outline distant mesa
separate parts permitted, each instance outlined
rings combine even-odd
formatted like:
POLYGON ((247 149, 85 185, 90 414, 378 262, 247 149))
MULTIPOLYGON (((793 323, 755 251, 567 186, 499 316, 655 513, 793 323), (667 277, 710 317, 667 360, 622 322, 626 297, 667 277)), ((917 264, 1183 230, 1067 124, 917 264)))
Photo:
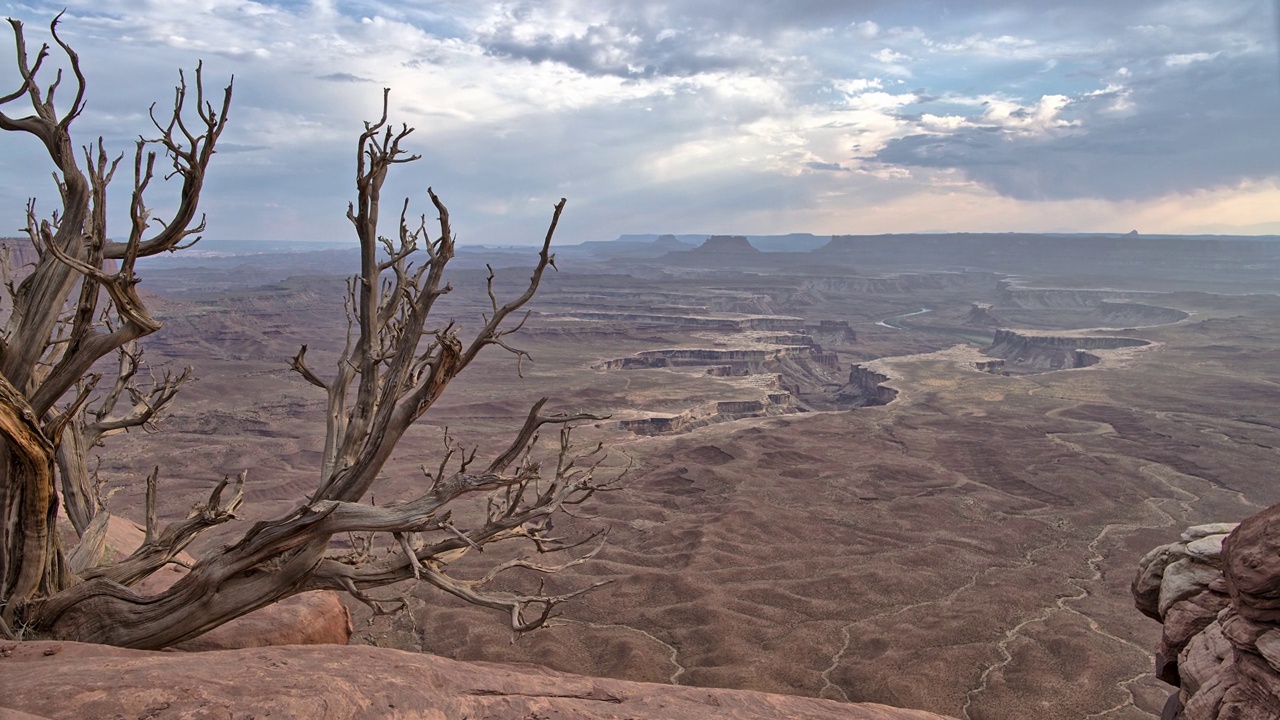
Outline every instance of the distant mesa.
POLYGON ((704 244, 690 252, 701 253, 732 254, 760 254, 761 251, 752 245, 745 236, 715 235, 709 237, 704 244))
POLYGON ((683 250, 688 248, 687 244, 681 241, 672 234, 665 234, 656 238, 652 243, 655 248, 671 251, 683 250))
POLYGON ((1038 335, 1002 329, 997 329, 992 344, 982 349, 983 354, 1008 361, 1001 371, 1018 369, 1019 374, 1089 367, 1101 361, 1101 357, 1089 351, 1150 346, 1148 341, 1134 338, 1116 337, 1093 337, 1038 335))
POLYGON ((1005 325, 1004 321, 992 312, 992 305, 985 303, 980 303, 976 302, 971 304, 971 307, 964 320, 964 325, 974 327, 1000 327, 1005 325))
POLYGON ((1139 233, 1135 228, 1127 233, 1127 235, 1134 236, 1140 235, 1139 234, 1139 233))

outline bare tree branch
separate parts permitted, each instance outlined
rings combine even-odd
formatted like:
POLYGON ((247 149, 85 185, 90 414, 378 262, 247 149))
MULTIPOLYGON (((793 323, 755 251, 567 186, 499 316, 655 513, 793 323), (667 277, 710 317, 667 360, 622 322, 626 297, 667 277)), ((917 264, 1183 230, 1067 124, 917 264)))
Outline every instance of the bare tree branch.
POLYGON ((317 488, 308 500, 284 515, 255 524, 237 540, 195 562, 185 576, 166 591, 145 597, 132 588, 174 558, 200 534, 232 520, 244 499, 245 473, 222 482, 182 520, 160 527, 158 466, 146 476, 145 542, 121 562, 96 567, 108 518, 88 468, 89 452, 114 434, 152 427, 192 373, 147 373, 136 340, 159 329, 137 291, 136 260, 193 243, 206 225, 196 209, 216 143, 226 126, 232 90, 229 83, 218 106, 205 97, 201 64, 190 81, 181 74, 169 113, 150 112, 156 136, 135 143, 129 232, 122 243, 107 238, 106 190, 122 158, 109 156, 102 141, 83 150, 84 172, 78 166, 68 128, 84 108, 85 83, 77 53, 56 34, 57 19, 50 28, 77 84, 68 109, 60 115, 54 105, 62 76, 43 86, 37 79, 50 48, 28 57, 21 23, 13 21, 20 88, 0 97, 0 129, 28 133, 43 141, 55 168, 62 207, 43 219, 29 203, 26 230, 40 258, 31 273, 10 293, 12 307, 0 344, 0 451, 9 461, 0 465, 0 618, 8 628, 16 618, 50 636, 144 648, 166 647, 296 593, 315 588, 343 589, 381 613, 405 607, 406 601, 373 598, 369 591, 414 578, 477 605, 503 611, 517 632, 547 623, 559 605, 604 583, 562 593, 508 590, 512 581, 558 573, 595 557, 603 544, 602 532, 576 542, 551 536, 552 518, 609 486, 595 477, 605 462, 602 446, 581 453, 570 443, 573 423, 603 418, 589 413, 543 413, 547 399, 536 402, 511 442, 482 472, 473 469, 479 448, 463 448, 448 436, 429 484, 417 497, 376 505, 367 500, 402 437, 486 347, 497 346, 522 360, 530 356, 507 341, 530 316, 520 314, 555 261, 550 246, 566 202, 556 204, 527 286, 517 297, 501 303, 491 269, 485 286, 491 303, 478 331, 463 340, 463 324, 433 316, 438 298, 452 290, 444 275, 456 248, 448 208, 430 187, 426 192, 437 214, 438 236, 432 238, 426 215, 411 219, 408 199, 399 208, 396 232, 379 235, 382 187, 392 166, 420 159, 402 148, 414 129, 389 123, 389 91, 384 91, 380 117, 365 124, 356 146, 356 197, 346 212, 360 244, 360 273, 348 284, 346 343, 329 378, 309 366, 303 344, 289 366, 326 395, 326 435, 317 488), (59 509, 56 490, 59 474, 80 545, 66 561, 52 528, 59 509), (155 218, 143 198, 157 183, 180 178, 177 211, 168 221, 155 218), (575 550, 598 537, 601 545, 559 563, 484 551, 489 547, 522 544, 538 555, 575 550), (539 448, 539 431, 549 425, 559 429, 559 447, 539 448), (352 553, 332 549, 334 536, 366 538, 352 553), (91 373, 94 363, 116 352, 115 375, 91 373), (24 97, 33 114, 16 119, 4 112, 24 97), (458 563, 492 559, 492 565, 477 575, 458 563), (453 515, 455 501, 475 510, 453 515))

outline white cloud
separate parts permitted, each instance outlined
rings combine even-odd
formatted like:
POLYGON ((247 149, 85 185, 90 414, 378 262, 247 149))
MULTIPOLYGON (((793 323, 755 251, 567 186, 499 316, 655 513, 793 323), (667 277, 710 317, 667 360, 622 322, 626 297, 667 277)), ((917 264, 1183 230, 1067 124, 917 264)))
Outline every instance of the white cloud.
POLYGON ((910 56, 896 51, 889 48, 884 48, 872 54, 872 57, 879 62, 889 64, 898 64, 905 60, 911 60, 910 56))
MULTIPOLYGON (((663 202, 663 213, 709 229, 741 211, 750 192, 773 197, 775 221, 801 230, 821 197, 862 198, 864 203, 937 196, 930 188, 970 187, 1016 194, 1029 187, 1040 197, 1173 193, 1209 184, 1218 188, 1280 175, 1270 141, 1255 129, 1279 113, 1274 97, 1275 34, 1252 19, 1265 0, 1140 0, 1094 15, 1072 4, 1003 0, 999 12, 951 7, 945 18, 920 4, 868 5, 853 19, 836 3, 769 4, 566 0, 500 2, 341 0, 280 3, 243 0, 71 0, 61 30, 80 49, 90 76, 89 109, 78 123, 81 143, 100 133, 121 149, 148 126, 142 110, 169 97, 177 70, 204 56, 209 88, 236 74, 232 121, 211 177, 208 205, 236 210, 210 219, 211 235, 247 235, 269 227, 326 239, 342 236, 351 149, 362 119, 377 113, 382 87, 392 87, 392 120, 419 126, 409 145, 426 159, 401 173, 409 192, 429 183, 453 199, 473 241, 508 242, 546 209, 526 199, 562 191, 581 220, 574 241, 644 229, 625 225, 652 215, 644 202, 663 202), (1208 112, 1188 120, 1185 107, 1231 107, 1231 118, 1208 112), (1053 164, 1066 157, 1077 177, 1053 164), (297 208, 282 225, 280 207, 297 208)), ((0 213, 22 208, 21 182, 40 158, 17 138, 0 136, 0 213)), ((20 8, 33 39, 61 4, 28 0, 20 8)), ((13 85, 12 68, 0 62, 0 87, 13 85)))
POLYGON ((862 37, 866 39, 874 39, 880 35, 880 27, 877 23, 868 20, 854 23, 851 27, 862 37))
POLYGON ((834 89, 849 96, 856 95, 871 89, 879 89, 883 87, 883 81, 878 78, 854 78, 850 79, 842 79, 834 80, 830 83, 834 89))
POLYGON ((1066 95, 1055 94, 1042 96, 1036 103, 1028 106, 996 97, 991 97, 986 100, 986 109, 981 118, 989 125, 1034 135, 1044 135, 1055 131, 1078 126, 1080 121, 1063 119, 1060 114, 1073 102, 1066 95))
POLYGON ((939 116, 928 113, 924 113, 921 117, 920 123, 926 128, 938 131, 950 131, 973 125, 968 119, 962 116, 954 115, 939 116))
POLYGON ((1220 52, 1195 52, 1191 53, 1172 54, 1165 56, 1164 62, 1167 67, 1183 67, 1197 63, 1207 62, 1215 59, 1219 56, 1220 52))
POLYGON ((981 34, 975 34, 958 41, 937 43, 934 47, 941 51, 948 53, 996 57, 1006 59, 1039 59, 1045 56, 1045 50, 1035 41, 1029 38, 1002 35, 991 38, 986 37, 981 34))

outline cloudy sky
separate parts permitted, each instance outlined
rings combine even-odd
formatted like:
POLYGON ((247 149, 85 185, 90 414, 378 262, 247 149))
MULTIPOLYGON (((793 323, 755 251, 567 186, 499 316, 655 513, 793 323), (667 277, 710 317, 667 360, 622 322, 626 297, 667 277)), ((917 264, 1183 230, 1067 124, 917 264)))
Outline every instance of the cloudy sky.
MULTIPOLYGON (((8 16, 25 21, 32 46, 47 38, 47 20, 66 6, 61 32, 80 52, 89 81, 88 109, 75 126, 82 144, 99 135, 120 151, 147 130, 146 107, 169 99, 178 69, 203 59, 209 85, 236 76, 232 117, 203 198, 212 238, 336 241, 351 236, 343 212, 353 192, 355 141, 363 120, 377 115, 383 86, 392 88, 392 120, 417 127, 408 146, 424 159, 399 171, 388 190, 427 211, 424 188, 431 184, 450 206, 461 242, 520 245, 538 240, 557 198, 570 198, 561 236, 565 242, 614 238, 622 232, 867 233, 939 230, 1280 233, 1280 22, 1273 0, 792 0, 785 2, 738 0, 562 0, 542 2, 327 0, 77 0, 0 2, 8 16)), ((55 191, 33 139, 7 134, 0 139, 0 220, 16 229, 26 197, 37 194, 47 210, 55 191)), ((0 72, 3 93, 18 86, 9 49, 0 72)), ((156 192, 150 199, 162 218, 168 200, 156 192)))

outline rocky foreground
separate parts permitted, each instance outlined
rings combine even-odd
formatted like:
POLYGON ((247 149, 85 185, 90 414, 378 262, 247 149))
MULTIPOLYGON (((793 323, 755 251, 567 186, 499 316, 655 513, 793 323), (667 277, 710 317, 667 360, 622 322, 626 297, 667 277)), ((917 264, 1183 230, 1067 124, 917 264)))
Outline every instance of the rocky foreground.
POLYGON ((1179 541, 1158 547, 1144 557, 1132 587, 1138 609, 1163 623, 1163 633, 1156 657, 1156 671, 1161 679, 1179 688, 1162 713, 1165 720, 1275 720, 1280 718, 1280 505, 1273 506, 1235 525, 1225 524, 1195 526, 1183 533, 1179 541))
POLYGON ((575 718, 590 720, 756 720, 788 718, 859 720, 945 720, 941 715, 874 704, 838 702, 758 692, 686 687, 582 677, 530 665, 465 663, 428 655, 361 646, 282 646, 194 653, 145 652, 70 642, 0 643, 0 720, 32 718, 310 718, 327 720, 377 718, 544 720, 575 718))

